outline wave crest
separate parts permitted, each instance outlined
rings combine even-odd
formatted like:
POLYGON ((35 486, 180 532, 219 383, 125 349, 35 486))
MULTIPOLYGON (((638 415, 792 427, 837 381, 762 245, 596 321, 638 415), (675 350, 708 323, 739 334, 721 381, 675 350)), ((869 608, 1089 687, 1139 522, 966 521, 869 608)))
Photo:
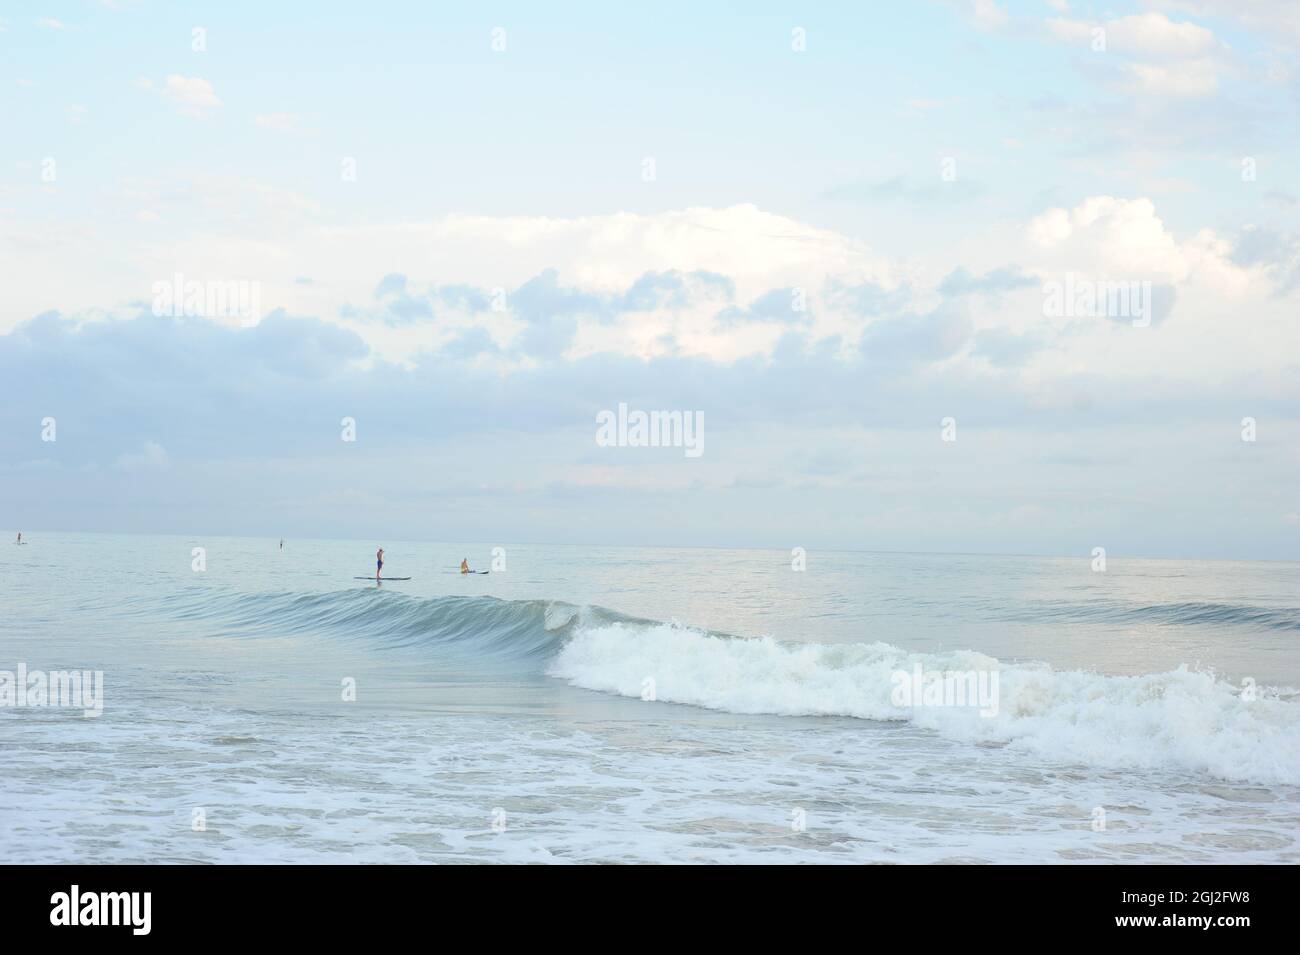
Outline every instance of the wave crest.
POLYGON ((1211 673, 1186 669, 1138 676, 1109 676, 1080 671, 1057 671, 1045 665, 1007 664, 973 651, 918 655, 884 643, 835 645, 782 643, 771 639, 732 639, 665 624, 647 626, 613 623, 576 629, 547 669, 551 675, 585 688, 640 698, 650 678, 656 700, 740 713, 797 716, 842 716, 870 720, 907 721, 959 741, 1001 744, 1062 762, 1121 769, 1169 769, 1208 773, 1227 780, 1300 784, 1300 704, 1287 692, 1257 690, 1253 701, 1211 673), (898 705, 896 673, 913 673, 917 667, 930 674, 978 672, 996 673, 997 703, 991 715, 984 706, 898 705))
MULTIPOLYGON (((847 717, 875 721, 906 721, 954 740, 1007 746, 1059 762, 1118 769, 1159 769, 1206 773, 1229 780, 1300 785, 1300 704, 1296 691, 1257 689, 1254 699, 1209 672, 1186 668, 1137 676, 1115 676, 1022 663, 1007 664, 973 650, 919 655, 885 643, 816 644, 736 637, 627 616, 603 609, 544 600, 509 601, 485 596, 419 598, 367 589, 315 594, 215 594, 199 588, 167 598, 166 611, 184 619, 215 617, 249 635, 330 632, 383 650, 435 646, 476 660, 505 662, 591 690, 639 698, 652 678, 655 700, 744 714, 847 717), (996 673, 997 707, 901 705, 894 695, 898 675, 918 668, 927 673, 996 673)), ((157 613, 158 605, 140 603, 134 612, 157 613)), ((1204 617, 1206 606, 1191 606, 1179 610, 1204 617)))

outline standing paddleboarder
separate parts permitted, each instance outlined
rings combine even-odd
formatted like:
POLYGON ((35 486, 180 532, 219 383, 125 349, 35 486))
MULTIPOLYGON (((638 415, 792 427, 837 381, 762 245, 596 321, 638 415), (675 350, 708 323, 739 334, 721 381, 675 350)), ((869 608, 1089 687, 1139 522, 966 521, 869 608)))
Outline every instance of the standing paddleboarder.
POLYGON ((381 546, 377 551, 377 562, 376 581, 379 582, 383 564, 383 557, 384 551, 381 546))

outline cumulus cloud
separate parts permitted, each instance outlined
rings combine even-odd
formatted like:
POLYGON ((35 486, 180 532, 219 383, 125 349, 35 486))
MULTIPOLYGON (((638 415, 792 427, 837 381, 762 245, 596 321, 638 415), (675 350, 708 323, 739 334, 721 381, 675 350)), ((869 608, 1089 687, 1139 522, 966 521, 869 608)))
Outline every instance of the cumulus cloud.
MULTIPOLYGON (((118 287, 117 312, 180 264, 198 278, 251 278, 261 282, 263 311, 314 315, 346 337, 353 360, 414 367, 423 352, 494 367, 503 375, 537 362, 567 362, 608 354, 647 360, 677 356, 727 363, 774 358, 790 330, 798 331, 799 348, 829 349, 843 359, 873 342, 874 351, 984 367, 1037 382, 1060 368, 1092 365, 1115 375, 1139 375, 1149 368, 1145 345, 1135 340, 1117 353, 1100 327, 1085 331, 1047 313, 1042 283, 1076 278, 1149 282, 1162 350, 1179 353, 1178 373, 1193 381, 1211 367, 1257 367, 1261 358, 1223 324, 1222 315, 1250 311, 1253 335, 1274 345, 1265 359, 1272 365, 1287 353, 1286 300, 1296 274, 1284 240, 1276 240, 1272 259, 1263 262, 1264 235, 1173 232, 1147 197, 1094 196, 1039 212, 1013 229, 992 229, 964 264, 956 250, 939 250, 930 269, 888 260, 854 239, 748 207, 570 219, 454 217, 382 227, 320 229, 313 210, 259 191, 240 193, 225 191, 283 212, 282 239, 171 237, 153 265, 125 284, 120 267, 102 278, 108 288, 118 287), (965 301, 965 325, 945 305, 965 301), (328 275, 328 281, 300 281, 304 275, 328 275), (437 262, 438 281, 429 276, 428 262, 437 262)), ((60 297, 97 290, 98 262, 86 259, 84 286, 51 281, 24 286, 36 307, 58 305, 85 316, 112 313, 113 299, 78 309, 60 297)), ((36 277, 49 263, 14 244, 0 247, 0 266, 36 277)), ((72 245, 61 250, 62 268, 80 268, 72 245)), ((4 303, 12 323, 24 317, 11 297, 4 303)))
MULTIPOLYGON (((1106 51, 1171 60, 1183 60, 1200 58, 1219 51, 1222 47, 1211 30, 1188 21, 1175 21, 1160 13, 1148 12, 1104 21, 1100 25, 1105 31, 1106 51)), ((1091 39, 1092 24, 1081 21, 1059 18, 1050 22, 1053 32, 1064 39, 1082 41, 1091 39)))
POLYGON ((894 371, 910 371, 913 364, 938 362, 955 355, 965 347, 973 330, 968 308, 963 303, 947 303, 923 315, 908 315, 872 324, 862 337, 859 348, 867 361, 877 366, 887 365, 894 371))
POLYGON ((161 92, 178 110, 183 115, 197 117, 201 117, 222 105, 209 81, 199 77, 187 77, 177 74, 171 74, 166 77, 161 92))
POLYGON ((1065 44, 1094 55, 1093 64, 1111 65, 1121 78, 1120 82, 1132 93, 1150 96, 1205 96, 1217 90, 1221 78, 1230 68, 1228 48, 1207 28, 1188 21, 1176 21, 1159 12, 1147 12, 1094 23, 1060 16, 1047 22, 1050 33, 1065 44))
POLYGON ((1000 328, 993 328, 977 333, 974 337, 972 352, 974 358, 983 360, 998 368, 1012 368, 1024 365, 1034 354, 1046 346, 1046 335, 1039 333, 1026 334, 1013 332, 1000 328))
POLYGON ((623 296, 622 307, 629 310, 639 311, 663 308, 683 308, 702 297, 728 302, 735 298, 735 286, 733 281, 726 276, 703 270, 684 272, 676 269, 660 272, 647 272, 635 281, 623 296))
POLYGON ((1256 32, 1267 42, 1290 44, 1300 43, 1300 6, 1290 0, 1156 0, 1157 4, 1195 16, 1221 18, 1238 23, 1248 29, 1256 32))
POLYGON ((1138 275, 1168 281, 1179 281, 1186 277, 1197 259, 1196 250, 1178 242, 1156 213, 1154 203, 1145 198, 1130 200, 1106 196, 1095 196, 1070 209, 1053 208, 1033 218, 1026 229, 1030 239, 1043 250, 1050 253, 1052 262, 1072 262, 1080 270, 1106 271, 1126 275, 1138 275))
POLYGON ((974 24, 981 29, 988 30, 996 30, 1005 26, 1010 21, 1007 11, 994 0, 947 0, 948 4, 956 8, 974 24))
POLYGON ((771 290, 753 301, 746 308, 730 307, 718 313, 719 320, 729 323, 767 321, 793 325, 807 325, 814 321, 807 304, 808 290, 799 288, 783 288, 771 290))
MULTIPOLYGON (((655 147, 678 152, 657 184, 635 182, 634 147, 585 103, 555 114, 556 93, 586 77, 582 62, 562 62, 508 103, 480 83, 442 102, 436 152, 421 123, 374 127, 365 108, 386 96, 382 72, 357 71, 358 95, 331 104, 332 130, 367 130, 287 165, 246 151, 233 166, 197 124, 158 155, 89 164, 59 155, 58 187, 42 178, 40 147, 0 187, 0 275, 13 276, 0 303, 0 510, 144 528, 151 515, 209 516, 211 529, 296 519, 307 529, 390 518, 400 530, 552 532, 646 526, 646 513, 661 515, 666 537, 748 527, 759 512, 801 534, 819 519, 840 543, 880 545, 892 525, 904 547, 925 546, 919 526, 963 528, 965 546, 998 549, 987 537, 1018 513, 1064 524, 1089 508, 1124 528, 1183 525, 1182 514, 1256 509, 1269 529, 1294 510, 1300 245, 1293 224, 1294 3, 1158 0, 1117 8, 979 1, 941 18, 907 7, 898 55, 913 65, 914 87, 880 89, 868 56, 820 93, 801 128, 774 138, 752 110, 689 98, 690 82, 663 92, 681 138, 655 147), (705 411, 709 453, 695 465, 606 454, 591 441, 593 413, 619 404, 705 411), (249 329, 148 312, 150 289, 178 273, 202 282, 257 281, 263 319, 249 329), (1140 328, 1120 314, 1060 314, 1048 290, 1065 281, 1147 283, 1153 320, 1140 328), (1033 64, 1035 82, 967 96, 1005 64, 1033 64), (539 147, 522 164, 507 150, 483 150, 504 129, 539 147), (1233 431, 1242 414, 1259 417, 1261 441, 1244 448, 1233 431), (359 181, 339 181, 336 154, 363 153, 359 181), (40 443, 32 422, 58 415, 59 442, 40 443), (942 446, 936 423, 957 416, 962 441, 942 446), (360 420, 360 443, 337 440, 342 416, 360 420), (857 147, 863 128, 890 132, 866 154, 857 147), (958 151, 960 177, 944 182, 940 157, 958 151), (1258 182, 1241 181, 1244 155, 1258 159, 1258 182), (531 210, 530 214, 448 214, 449 210, 531 210), (1222 486, 1251 489, 1225 502, 1222 486)), ((56 133, 85 114, 82 127, 148 128, 150 108, 207 117, 226 112, 210 78, 184 76, 185 54, 124 103, 72 94, 102 80, 94 56, 67 59, 68 82, 21 92, 56 133)), ((308 60, 243 63, 264 102, 230 123, 278 154, 310 118, 282 82, 308 60)), ((76 38, 111 44, 126 65, 148 59, 148 38, 105 21, 76 38)), ((732 65, 757 103, 803 88, 744 57, 732 65)), ((1235 512, 1216 529, 1249 543, 1267 533, 1235 512)), ((871 17, 847 8, 833 18, 860 35, 871 17)))
POLYGON ((1278 294, 1284 295, 1300 288, 1300 235, 1265 226, 1252 224, 1245 227, 1238 236, 1230 254, 1231 261, 1243 267, 1260 270, 1275 280, 1278 294))
POLYGON ((958 296, 974 293, 993 295, 1025 288, 1035 287, 1039 284, 1035 278, 1026 274, 1014 266, 1004 266, 976 276, 963 267, 959 267, 949 274, 939 285, 939 291, 946 295, 958 296))
POLYGON ((413 295, 407 291, 407 281, 404 275, 393 273, 380 280, 375 291, 375 297, 383 306, 382 314, 385 320, 407 321, 421 319, 430 319, 434 316, 432 306, 427 296, 413 295))
POLYGON ((499 354, 501 349, 487 329, 480 326, 467 328, 459 332, 438 351, 439 357, 459 361, 467 361, 482 355, 492 355, 499 354))
MULTIPOLYGON (((1105 505, 1117 540, 1131 533, 1148 548, 1171 538, 1160 517, 1221 487, 1226 465, 1211 465, 1216 446, 1240 454, 1241 443, 1220 419, 1226 406, 1248 406, 1281 439, 1297 416, 1264 379, 1204 381, 1193 391, 1151 375, 1127 383, 1068 368, 1033 387, 1017 375, 1034 343, 975 331, 968 305, 953 303, 876 322, 851 356, 787 329, 769 361, 718 362, 672 355, 645 360, 610 354, 526 366, 506 375, 477 363, 494 343, 472 330, 406 368, 371 360, 357 338, 317 320, 275 314, 253 329, 146 315, 109 323, 46 315, 0 337, 0 370, 14 396, 0 408, 0 485, 8 511, 20 504, 31 525, 259 533, 422 534, 434 537, 539 534, 555 539, 707 541, 702 529, 760 545, 790 520, 818 539, 847 547, 859 535, 895 546, 1024 545, 1067 536, 1072 515, 1105 505), (595 413, 620 401, 641 407, 704 411, 710 451, 698 462, 594 445, 595 413), (1042 502, 1041 537, 988 536, 998 514, 1042 502), (1154 462, 1080 473, 1054 461, 1105 454, 1154 462), (891 529, 857 523, 864 500, 914 513, 891 529), (29 424, 57 409, 60 441, 44 445, 29 424), (938 440, 939 421, 957 415, 963 437, 955 448, 938 440), (343 415, 358 421, 357 443, 338 440, 343 415), (379 479, 383 495, 355 496, 379 479), (774 516, 755 526, 756 511, 774 516), (663 515, 650 528, 645 513, 663 515)), ((1287 511, 1293 443, 1284 441, 1271 469, 1252 471, 1251 502, 1262 514, 1205 530, 1218 542, 1261 541, 1261 523, 1287 511)))

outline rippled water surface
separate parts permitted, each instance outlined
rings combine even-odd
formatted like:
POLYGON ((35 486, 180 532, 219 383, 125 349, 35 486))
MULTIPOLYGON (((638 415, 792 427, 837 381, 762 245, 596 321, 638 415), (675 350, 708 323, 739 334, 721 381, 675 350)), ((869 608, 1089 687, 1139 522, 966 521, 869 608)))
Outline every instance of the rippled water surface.
POLYGON ((835 862, 1296 862, 1300 810, 1300 564, 1111 560, 1102 574, 1080 559, 810 552, 803 573, 781 552, 504 545, 504 565, 481 577, 456 574, 461 557, 489 569, 492 545, 238 539, 42 534, 23 547, 0 545, 0 671, 102 670, 103 715, 50 706, 0 707, 0 743, 6 758, 0 805, 9 861, 221 862, 728 861, 835 862), (997 674, 997 706, 899 706, 893 677, 917 671, 997 674), (385 573, 414 579, 380 586, 352 577, 372 573, 376 546, 386 547, 385 573))

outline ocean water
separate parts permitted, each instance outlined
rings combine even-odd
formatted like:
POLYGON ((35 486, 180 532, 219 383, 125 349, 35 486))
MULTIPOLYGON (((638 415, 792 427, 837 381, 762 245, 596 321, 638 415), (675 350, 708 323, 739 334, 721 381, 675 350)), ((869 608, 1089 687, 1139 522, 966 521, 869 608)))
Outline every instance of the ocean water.
POLYGON ((0 822, 8 862, 394 862, 1171 863, 1300 862, 1300 564, 1117 559, 1100 574, 1080 558, 809 552, 806 571, 793 571, 789 552, 505 545, 505 567, 482 577, 456 574, 461 557, 490 568, 493 545, 297 540, 210 538, 30 533, 27 547, 0 544, 0 671, 103 671, 102 714, 51 705, 0 706, 0 822), (995 698, 900 702, 899 673, 963 673, 997 681, 995 698), (379 586, 352 576, 370 574, 382 543, 388 573, 414 579, 379 586), (206 569, 193 569, 194 547, 205 548, 206 569))

